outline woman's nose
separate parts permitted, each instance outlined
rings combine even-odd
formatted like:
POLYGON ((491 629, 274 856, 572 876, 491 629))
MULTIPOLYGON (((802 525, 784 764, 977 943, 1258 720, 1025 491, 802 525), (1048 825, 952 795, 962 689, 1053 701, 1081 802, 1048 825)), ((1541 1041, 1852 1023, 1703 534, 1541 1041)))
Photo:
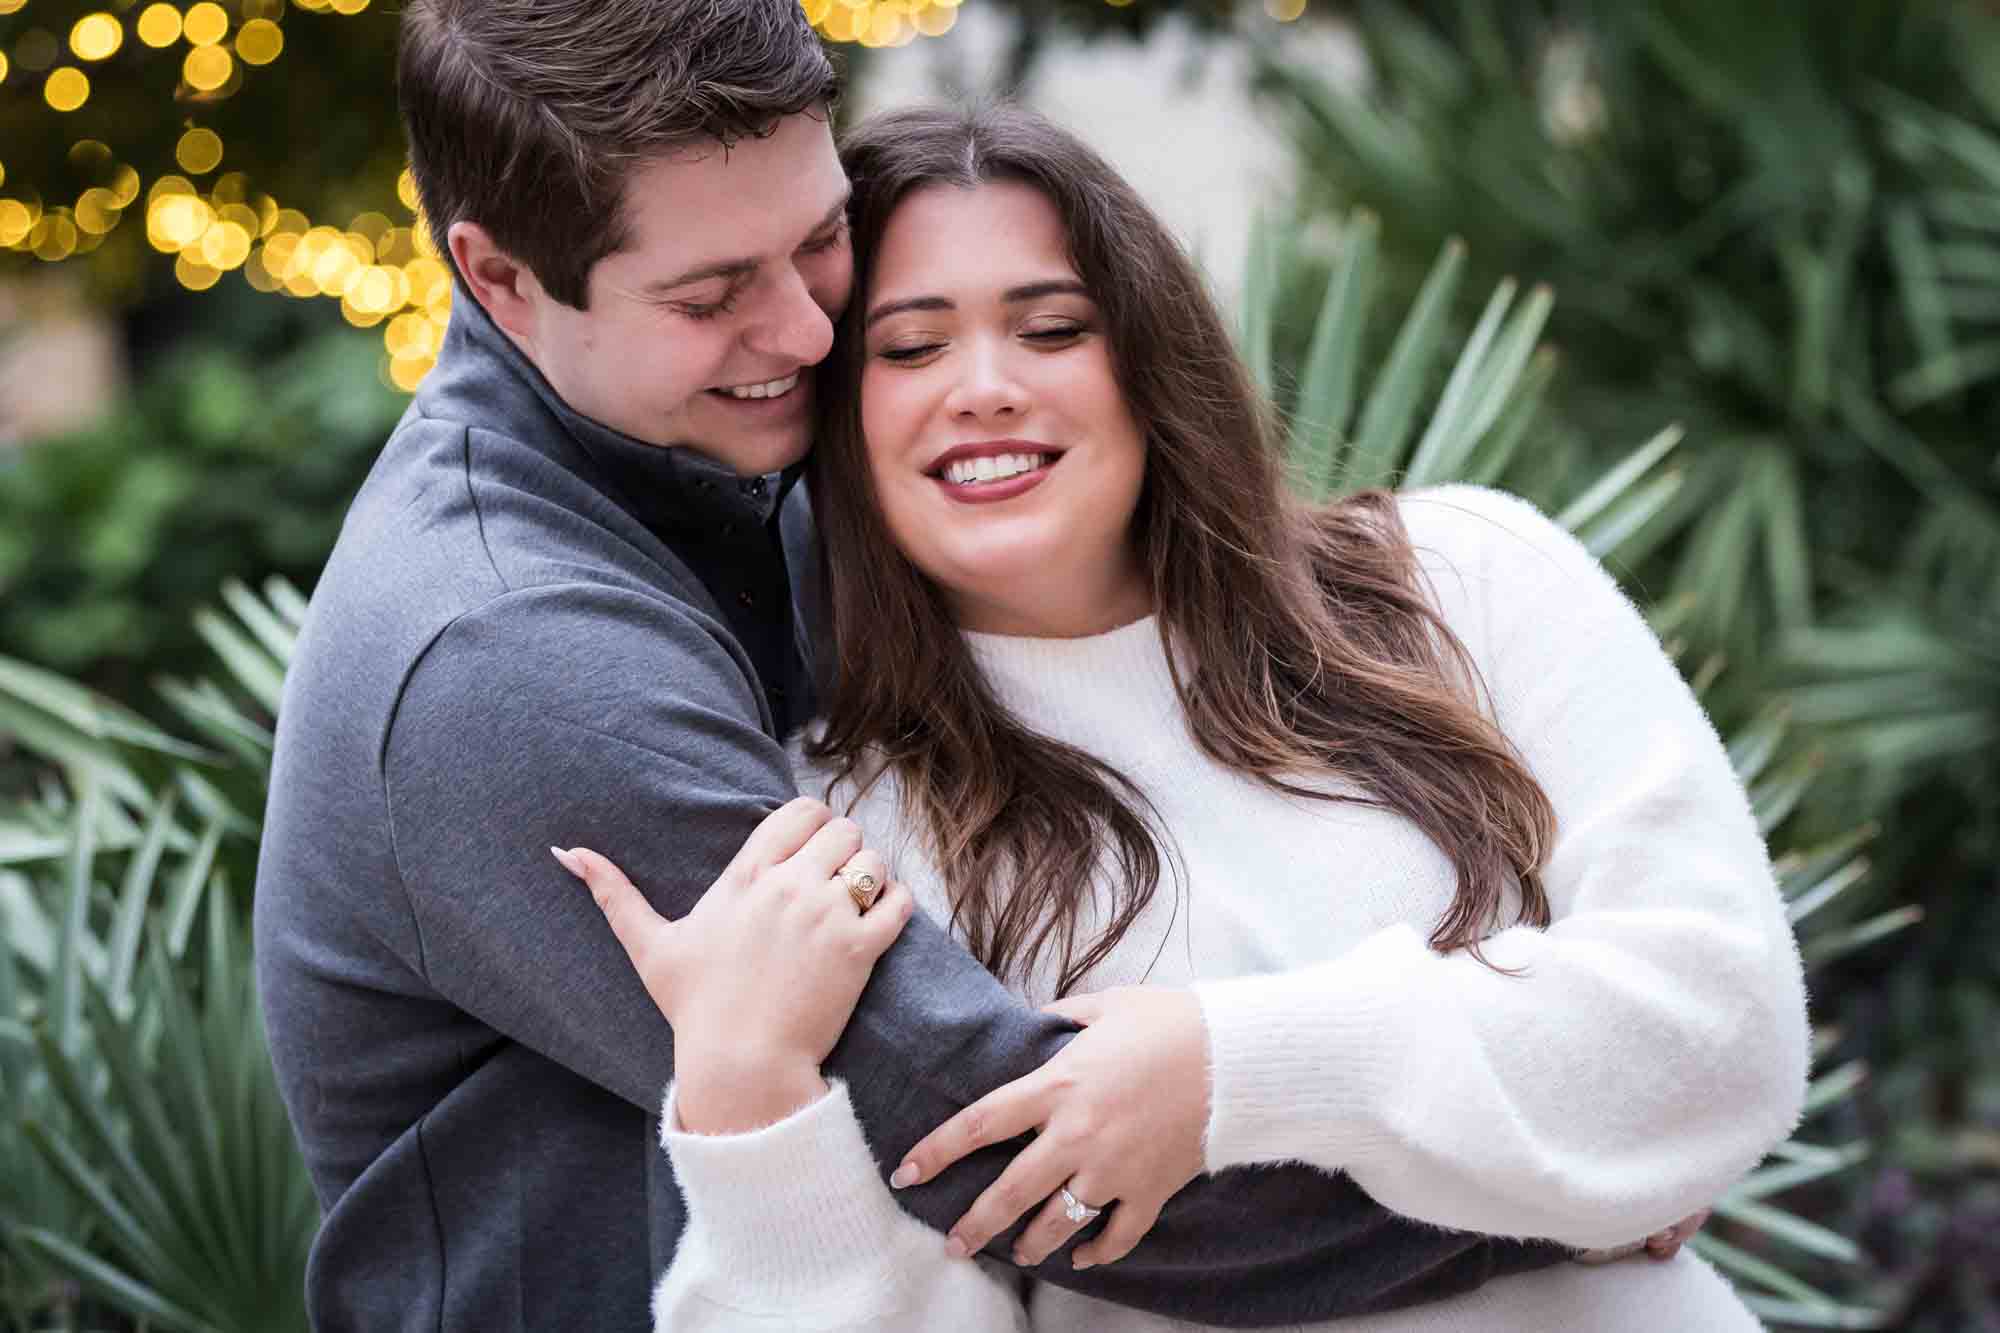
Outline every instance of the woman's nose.
POLYGON ((955 415, 976 418, 1006 417, 1019 414, 1027 407, 1027 395, 1019 378, 1012 373, 1004 350, 975 344, 960 361, 961 373, 953 386, 947 402, 948 409, 955 415))

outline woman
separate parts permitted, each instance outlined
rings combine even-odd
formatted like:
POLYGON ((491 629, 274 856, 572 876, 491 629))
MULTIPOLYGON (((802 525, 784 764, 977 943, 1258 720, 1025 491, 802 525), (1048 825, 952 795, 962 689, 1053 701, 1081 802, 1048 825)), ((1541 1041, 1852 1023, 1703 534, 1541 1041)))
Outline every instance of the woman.
MULTIPOLYGON (((965 1259, 1032 1209, 1015 1256, 1040 1263, 1106 1213, 1071 1263, 1112 1262, 1139 1240, 1167 1198, 1200 1171, 1290 1159, 1348 1173, 1390 1208, 1443 1226, 1604 1247, 1648 1233, 1712 1200, 1787 1131, 1799 1109, 1807 1052, 1799 965, 1747 804, 1711 727, 1643 622, 1581 547, 1520 502, 1469 487, 1308 509, 1287 498, 1271 426, 1191 265, 1130 189, 1076 140, 1026 112, 903 111, 868 123, 848 141, 858 288, 826 372, 839 405, 811 461, 832 597, 834 682, 802 763, 835 808, 847 807, 918 904, 949 922, 997 976, 1086 1026, 1045 1069, 984 1099, 914 1149, 894 1183, 924 1182, 975 1146, 1036 1133, 944 1244, 894 1205, 838 1084, 775 1125, 732 1118, 730 1080, 798 1077, 754 1060, 771 1042, 720 1003, 750 966, 780 976, 788 1049, 829 1049, 908 900, 868 901, 884 866, 849 867, 797 901, 711 893, 688 921, 730 942, 728 967, 644 946, 637 893, 593 853, 569 856, 605 905, 681 1042, 743 1050, 726 1080, 680 1069, 662 1134, 689 1202, 689 1230, 656 1298, 659 1327, 1157 1329, 1168 1324, 965 1259)), ((1344 1322, 1341 1329, 1743 1329, 1756 1323, 1706 1265, 1686 1254, 1667 1264, 1558 1265, 1434 1305, 1344 1322)))

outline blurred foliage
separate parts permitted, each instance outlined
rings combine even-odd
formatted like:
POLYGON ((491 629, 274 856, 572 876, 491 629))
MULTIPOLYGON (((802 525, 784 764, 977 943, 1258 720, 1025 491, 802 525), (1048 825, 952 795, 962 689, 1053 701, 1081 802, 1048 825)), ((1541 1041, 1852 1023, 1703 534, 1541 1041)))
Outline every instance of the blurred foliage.
POLYGON ((190 616, 225 578, 280 573, 309 585, 333 545, 342 514, 406 401, 378 379, 379 347, 322 310, 219 290, 194 297, 201 326, 174 336, 131 395, 86 432, 0 452, 0 650, 98 683, 121 697, 138 698, 144 678, 198 657, 199 642, 190 616))
POLYGON ((271 743, 268 722, 305 603, 292 586, 274 579, 260 597, 239 583, 224 587, 225 607, 202 612, 202 632, 225 669, 221 678, 163 685, 188 741, 154 728, 110 699, 28 665, 0 658, 0 735, 34 752, 48 775, 32 795, 0 804, 0 1198, 0 1328, 112 1327, 111 1309, 144 1327, 194 1333, 305 1330, 304 1270, 318 1209, 275 1085, 252 979, 248 931, 229 885, 249 883, 271 743))
MULTIPOLYGON (((1509 485, 1559 504, 1585 491, 1630 441, 1667 420, 1685 424, 1682 484, 1630 537, 1618 559, 1671 618, 1721 723, 1736 728, 1781 696, 1790 711, 1789 759, 1825 767, 1796 816, 1802 837, 1876 825, 1875 872, 1855 897, 1875 910, 1922 903, 1929 926, 1893 959, 1865 950, 1829 970, 1816 987, 1819 1010, 1876 1072, 1856 1104, 1890 1151, 1872 1180, 1823 1197, 1842 1229, 1867 1235, 1900 1278, 1902 1328, 2000 1327, 2000 1258, 1990 1237, 2000 1179, 2000 894, 2000 270, 2000 15, 1971 3, 1783 0, 1750 8, 1693 0, 1625 4, 1452 2, 1362 6, 1355 18, 1372 77, 1357 91, 1265 51, 1260 82, 1293 133, 1305 179, 1291 250, 1307 275, 1338 266, 1348 231, 1365 227, 1389 295, 1413 301, 1435 280, 1432 257, 1461 237, 1473 294, 1516 274, 1562 293, 1545 327, 1564 373, 1548 380, 1545 414, 1509 468, 1509 485)), ((1308 357, 1318 282, 1288 277, 1271 338, 1308 357)), ((1442 303, 1452 327, 1509 337, 1489 308, 1463 296, 1442 303)), ((1306 392, 1279 383, 1295 413, 1322 411, 1306 392)))

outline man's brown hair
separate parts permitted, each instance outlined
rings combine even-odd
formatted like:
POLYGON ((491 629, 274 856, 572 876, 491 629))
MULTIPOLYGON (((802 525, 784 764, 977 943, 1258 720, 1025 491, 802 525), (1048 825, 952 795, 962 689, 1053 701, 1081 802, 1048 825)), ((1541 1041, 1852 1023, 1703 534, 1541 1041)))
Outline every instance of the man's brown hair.
POLYGON ((417 186, 437 250, 449 261, 448 228, 459 220, 476 221, 558 301, 585 309, 589 273, 598 260, 618 250, 628 238, 622 200, 630 171, 663 155, 705 142, 725 149, 738 138, 768 135, 783 117, 829 106, 838 91, 838 76, 796 0, 409 0, 402 21, 397 85, 417 186))

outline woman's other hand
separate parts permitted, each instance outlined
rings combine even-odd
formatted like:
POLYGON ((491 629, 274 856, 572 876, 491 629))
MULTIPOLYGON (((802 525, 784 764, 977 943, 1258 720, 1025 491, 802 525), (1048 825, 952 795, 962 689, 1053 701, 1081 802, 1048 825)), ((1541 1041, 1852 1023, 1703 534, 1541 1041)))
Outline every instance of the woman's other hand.
POLYGON ((951 1230, 953 1253, 975 1254, 1039 1202, 1042 1210, 1015 1244, 1014 1259, 1025 1267, 1040 1263, 1088 1223, 1069 1220, 1060 1190, 1067 1186, 1078 1203, 1107 1212, 1103 1232, 1073 1252, 1073 1266, 1083 1268, 1123 1258, 1151 1228, 1167 1200, 1204 1170, 1203 1146, 1210 1100, 1206 1027, 1194 993, 1161 987, 1127 987, 1057 1001, 1046 1009, 1080 1024, 1086 1029, 1042 1068, 987 1095, 955 1116, 913 1148, 891 1181, 900 1187, 928 1180, 975 1149, 1036 1130, 1036 1137, 951 1230))
POLYGON ((655 1003, 673 1028, 677 1111, 683 1128, 704 1135, 741 1132, 775 1122, 825 1092, 818 1068, 841 1034, 878 958, 900 934, 914 907, 907 890, 892 884, 863 912, 840 873, 871 875, 877 886, 887 879, 881 857, 863 848, 860 828, 850 820, 834 818, 824 805, 801 797, 768 816, 690 913, 674 922, 659 915, 614 863, 587 849, 551 850, 566 869, 586 883, 655 1003))

